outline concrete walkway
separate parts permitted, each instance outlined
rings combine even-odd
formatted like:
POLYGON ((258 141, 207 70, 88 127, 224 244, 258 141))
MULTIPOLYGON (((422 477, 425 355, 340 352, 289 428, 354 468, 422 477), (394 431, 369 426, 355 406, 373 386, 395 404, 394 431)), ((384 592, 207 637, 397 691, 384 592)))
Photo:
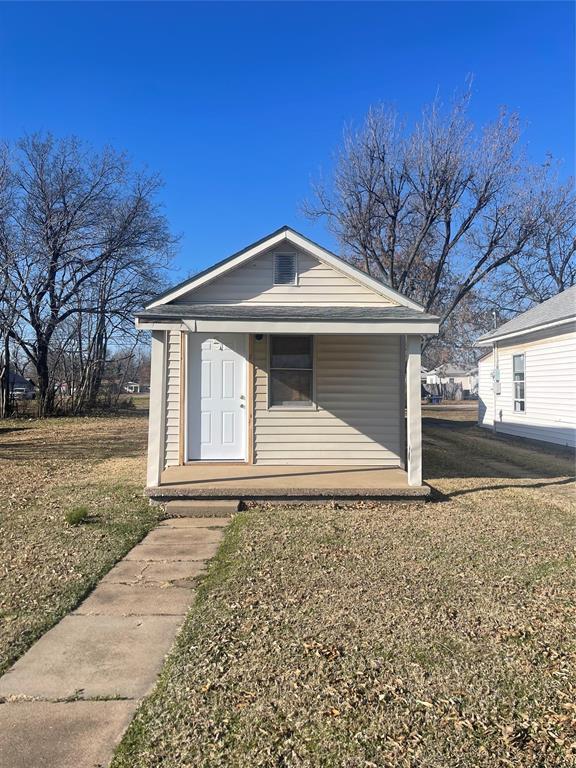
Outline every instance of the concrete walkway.
POLYGON ((12 768, 101 768, 109 764, 114 749, 129 723, 140 700, 152 690, 167 653, 194 597, 195 580, 204 573, 206 561, 215 554, 230 518, 201 517, 165 520, 111 570, 83 603, 41 638, 0 680, 0 765, 12 768))

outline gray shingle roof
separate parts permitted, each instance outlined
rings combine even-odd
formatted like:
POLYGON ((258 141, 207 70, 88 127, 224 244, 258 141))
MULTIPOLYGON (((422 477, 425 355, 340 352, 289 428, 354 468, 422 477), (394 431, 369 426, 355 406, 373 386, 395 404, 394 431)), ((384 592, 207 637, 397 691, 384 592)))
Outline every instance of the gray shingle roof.
POLYGON ((35 387, 35 385, 16 371, 10 371, 9 376, 9 385, 11 388, 16 387, 25 387, 31 389, 35 387))
POLYGON ((519 315, 493 331, 480 337, 477 342, 482 342, 525 331, 547 324, 563 320, 576 319, 576 285, 563 291, 563 292, 519 315))
POLYGON ((436 321, 437 317, 405 307, 393 306, 323 306, 272 305, 268 306, 259 305, 168 304, 143 310, 136 314, 139 320, 209 319, 214 320, 245 320, 280 321, 287 320, 300 321, 319 320, 347 322, 360 321, 436 321))

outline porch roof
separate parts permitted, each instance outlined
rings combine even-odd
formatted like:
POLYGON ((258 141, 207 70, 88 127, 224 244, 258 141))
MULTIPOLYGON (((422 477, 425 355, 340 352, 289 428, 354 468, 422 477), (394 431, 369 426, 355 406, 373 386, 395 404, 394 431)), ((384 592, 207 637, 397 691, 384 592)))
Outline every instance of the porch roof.
POLYGON ((437 333, 439 319, 435 316, 403 306, 344 306, 260 305, 252 304, 236 305, 214 304, 171 304, 142 310, 137 315, 137 326, 141 328, 158 329, 178 323, 183 325, 183 330, 198 331, 283 332, 396 333, 437 333))

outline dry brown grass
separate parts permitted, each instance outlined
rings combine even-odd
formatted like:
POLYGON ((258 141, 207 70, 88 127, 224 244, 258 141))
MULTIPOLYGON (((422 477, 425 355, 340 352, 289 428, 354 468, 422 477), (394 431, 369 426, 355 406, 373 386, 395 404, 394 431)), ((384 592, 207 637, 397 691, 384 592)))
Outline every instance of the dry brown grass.
POLYGON ((576 668, 574 534, 573 460, 566 452, 497 439, 479 429, 458 408, 456 420, 447 420, 448 410, 426 419, 426 474, 438 492, 438 503, 359 507, 355 509, 263 508, 237 516, 200 592, 154 694, 141 708, 113 763, 114 768, 160 768, 277 766, 474 768, 488 766, 557 767, 575 765, 576 668))
POLYGON ((157 513, 142 497, 147 420, 143 414, 129 417, 75 418, 3 422, 0 428, 0 670, 4 669, 28 648, 34 640, 74 607, 110 567, 144 535, 156 521, 157 513), (89 513, 85 521, 71 526, 65 515, 80 507, 85 507, 89 513))

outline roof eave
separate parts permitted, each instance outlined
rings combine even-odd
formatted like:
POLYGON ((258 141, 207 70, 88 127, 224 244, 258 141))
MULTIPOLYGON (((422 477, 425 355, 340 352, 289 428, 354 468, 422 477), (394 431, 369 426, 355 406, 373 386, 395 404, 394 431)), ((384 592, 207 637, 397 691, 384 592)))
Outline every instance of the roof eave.
POLYGON ((253 317, 237 318, 197 317, 174 317, 141 313, 136 320, 136 327, 141 330, 177 330, 195 333, 195 332, 268 333, 341 334, 421 335, 436 335, 439 329, 439 319, 431 316, 404 318, 400 317, 383 319, 371 318, 362 319, 332 318, 284 318, 280 317, 262 318, 253 317))
POLYGON ((576 321, 575 315, 547 323, 542 323, 532 326, 507 333, 495 333, 479 337, 476 342, 476 346, 488 346, 498 341, 505 340, 555 327, 576 321))

